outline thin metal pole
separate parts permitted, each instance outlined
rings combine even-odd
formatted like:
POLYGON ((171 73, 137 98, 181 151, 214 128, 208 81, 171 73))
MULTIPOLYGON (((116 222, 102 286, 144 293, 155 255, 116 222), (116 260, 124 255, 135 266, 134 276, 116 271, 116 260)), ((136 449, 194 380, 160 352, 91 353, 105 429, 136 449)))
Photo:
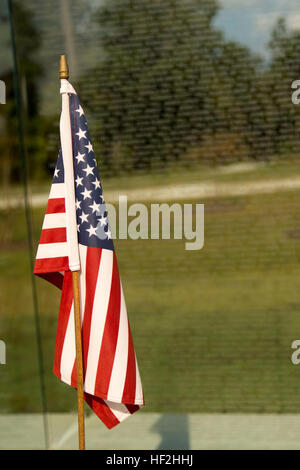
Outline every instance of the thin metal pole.
POLYGON ((44 378, 44 371, 43 356, 40 323, 35 279, 33 273, 33 242, 30 206, 28 196, 27 167, 26 153, 24 141, 23 116, 22 103, 20 88, 20 80, 18 64, 16 40, 15 39, 15 31, 13 17, 13 9, 12 0, 7 0, 9 16, 10 30, 13 58, 13 69, 14 87, 18 120, 18 130, 20 150, 22 165, 22 173, 24 194, 25 212, 27 228, 28 247, 30 258, 30 263, 31 279, 33 303, 37 344, 40 382, 42 403, 43 421, 44 425, 45 445, 47 450, 49 447, 49 437, 47 413, 46 388, 44 378))

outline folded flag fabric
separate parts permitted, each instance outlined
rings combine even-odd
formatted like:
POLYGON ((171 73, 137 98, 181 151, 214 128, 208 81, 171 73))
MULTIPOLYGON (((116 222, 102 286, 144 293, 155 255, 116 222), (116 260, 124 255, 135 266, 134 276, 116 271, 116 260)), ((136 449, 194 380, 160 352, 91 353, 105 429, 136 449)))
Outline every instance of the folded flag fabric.
POLYGON ((66 162, 62 151, 59 152, 36 257, 34 273, 50 282, 62 290, 55 347, 54 374, 64 382, 76 388, 76 361, 72 277, 72 267, 70 261, 70 245, 68 225, 68 212, 73 204, 76 208, 77 230, 78 240, 76 240, 80 263, 79 281, 81 313, 85 400, 108 428, 114 427, 144 405, 143 392, 131 334, 120 276, 100 180, 84 113, 75 90, 66 80, 62 80, 61 93, 67 93, 69 109, 61 118, 61 141, 64 136, 64 124, 70 125, 70 144, 72 148, 75 192, 75 200, 71 201, 66 184, 66 162))

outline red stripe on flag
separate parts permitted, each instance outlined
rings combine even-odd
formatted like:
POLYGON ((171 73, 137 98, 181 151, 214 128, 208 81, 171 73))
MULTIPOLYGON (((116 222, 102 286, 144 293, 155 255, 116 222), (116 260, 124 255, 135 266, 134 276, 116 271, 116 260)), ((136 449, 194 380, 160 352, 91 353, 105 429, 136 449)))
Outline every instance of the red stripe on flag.
POLYGON ((73 300, 72 275, 72 271, 67 271, 64 276, 64 279, 62 292, 58 319, 57 328, 55 348, 55 352, 53 372, 59 378, 61 378, 61 358, 65 337, 66 332, 73 300))
POLYGON ((46 258, 36 259, 35 264, 34 270, 34 274, 47 273, 54 272, 65 271, 69 270, 69 264, 68 257, 66 256, 64 257, 50 258, 46 258))
POLYGON ((97 372, 95 384, 95 395, 107 396, 115 354, 118 336, 120 313, 120 281, 117 263, 115 253, 113 253, 113 266, 111 287, 109 303, 108 307, 100 352, 99 356, 97 372))
POLYGON ((120 423, 120 422, 110 409, 106 403, 102 399, 86 393, 83 395, 85 396, 85 400, 95 413, 109 429, 113 428, 115 426, 120 423))
POLYGON ((61 290, 63 285, 63 283, 64 275, 59 272, 54 272, 50 273, 42 273, 36 274, 40 277, 46 280, 52 284, 57 287, 61 290))
POLYGON ((77 388, 77 369, 76 356, 75 358, 72 369, 71 378, 71 383, 70 383, 72 387, 77 388))
POLYGON ((128 353, 127 366, 126 377, 123 391, 122 402, 126 403, 133 403, 135 399, 136 383, 136 368, 135 355, 132 337, 129 322, 128 320, 128 353))
POLYGON ((87 247, 86 272, 86 277, 85 281, 86 285, 86 295, 84 315, 83 324, 83 354, 84 370, 86 370, 88 354, 89 347, 90 331, 94 300, 95 293, 98 277, 99 268, 101 259, 102 249, 91 247, 87 247))
POLYGON ((50 198, 52 199, 48 199, 47 209, 46 210, 46 214, 60 213, 64 213, 65 211, 65 198, 50 198))
POLYGON ((140 408, 140 406, 139 405, 127 404, 126 405, 126 406, 130 414, 132 414, 139 410, 140 408))
POLYGON ((66 228, 64 227, 57 227, 59 228, 55 228, 43 229, 41 233, 40 244, 51 243, 56 243, 65 242, 67 241, 66 232, 66 228))

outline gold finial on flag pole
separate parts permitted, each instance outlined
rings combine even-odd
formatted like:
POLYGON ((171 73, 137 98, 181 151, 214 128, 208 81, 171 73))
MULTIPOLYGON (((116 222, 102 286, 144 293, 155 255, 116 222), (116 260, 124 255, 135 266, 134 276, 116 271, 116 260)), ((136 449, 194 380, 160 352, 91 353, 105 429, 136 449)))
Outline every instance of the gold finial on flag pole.
MULTIPOLYGON (((73 298, 74 310, 75 340, 76 355, 77 399, 78 423, 78 434, 79 450, 85 450, 85 436, 84 413, 84 389, 83 366, 82 344, 81 325, 80 300, 79 283, 79 271, 72 271, 73 298)), ((69 79, 69 71, 67 61, 65 55, 61 55, 60 60, 59 75, 60 79, 69 79)), ((75 208, 75 199, 73 202, 75 208)), ((76 240, 77 238, 77 230, 76 232, 76 240)))
POLYGON ((69 70, 67 62, 66 57, 65 55, 61 55, 60 58, 59 76, 60 79, 68 79, 69 77, 69 70))

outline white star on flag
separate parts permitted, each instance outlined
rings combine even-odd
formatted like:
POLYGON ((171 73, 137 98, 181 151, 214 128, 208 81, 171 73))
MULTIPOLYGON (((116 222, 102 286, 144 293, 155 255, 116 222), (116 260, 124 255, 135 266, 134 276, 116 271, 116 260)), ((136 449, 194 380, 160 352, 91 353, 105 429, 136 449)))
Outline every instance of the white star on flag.
POLYGON ((82 214, 78 217, 81 219, 81 223, 89 221, 87 220, 88 218, 88 214, 85 214, 82 210, 82 214))
POLYGON ((86 145, 84 146, 88 149, 88 153, 89 152, 93 151, 93 148, 91 142, 89 141, 88 145, 86 145))
POLYGON ((109 229, 106 233, 108 239, 111 239, 111 232, 109 229))
POLYGON ((89 237, 93 236, 91 235, 96 235, 96 231, 97 227, 93 227, 91 224, 89 229, 86 229, 87 232, 89 232, 89 237))
POLYGON ((58 174, 60 170, 56 168, 55 167, 54 176, 54 177, 58 177, 58 174))
POLYGON ((80 117, 84 114, 84 112, 80 104, 79 107, 79 108, 75 111, 79 113, 80 117))
POLYGON ((77 175, 77 178, 75 180, 77 187, 81 185, 83 186, 82 179, 83 181, 83 177, 79 177, 79 175, 77 175))
POLYGON ((87 198, 91 198, 90 193, 93 192, 86 189, 88 188, 85 188, 84 192, 81 192, 81 193, 83 196, 84 200, 87 198))
POLYGON ((79 128, 79 132, 75 134, 78 135, 79 139, 80 142, 81 138, 86 138, 86 135, 85 135, 87 131, 83 131, 83 130, 79 128))
POLYGON ((77 161, 78 165, 81 161, 82 162, 86 163, 85 162, 84 158, 85 154, 81 154, 79 151, 76 157, 75 157, 77 161))
POLYGON ((102 216, 100 219, 100 222, 101 226, 105 226, 107 223, 107 217, 102 216))
POLYGON ((100 205, 101 204, 98 204, 94 201, 92 205, 88 206, 92 209, 93 213, 99 211, 100 205))
POLYGON ((98 178, 95 178, 97 179, 93 182, 92 183, 94 186, 95 184, 95 189, 100 188, 101 188, 101 186, 100 182, 98 178))
POLYGON ((88 164, 87 167, 82 170, 86 172, 86 176, 91 175, 89 174, 93 174, 94 168, 95 167, 90 167, 88 164))

